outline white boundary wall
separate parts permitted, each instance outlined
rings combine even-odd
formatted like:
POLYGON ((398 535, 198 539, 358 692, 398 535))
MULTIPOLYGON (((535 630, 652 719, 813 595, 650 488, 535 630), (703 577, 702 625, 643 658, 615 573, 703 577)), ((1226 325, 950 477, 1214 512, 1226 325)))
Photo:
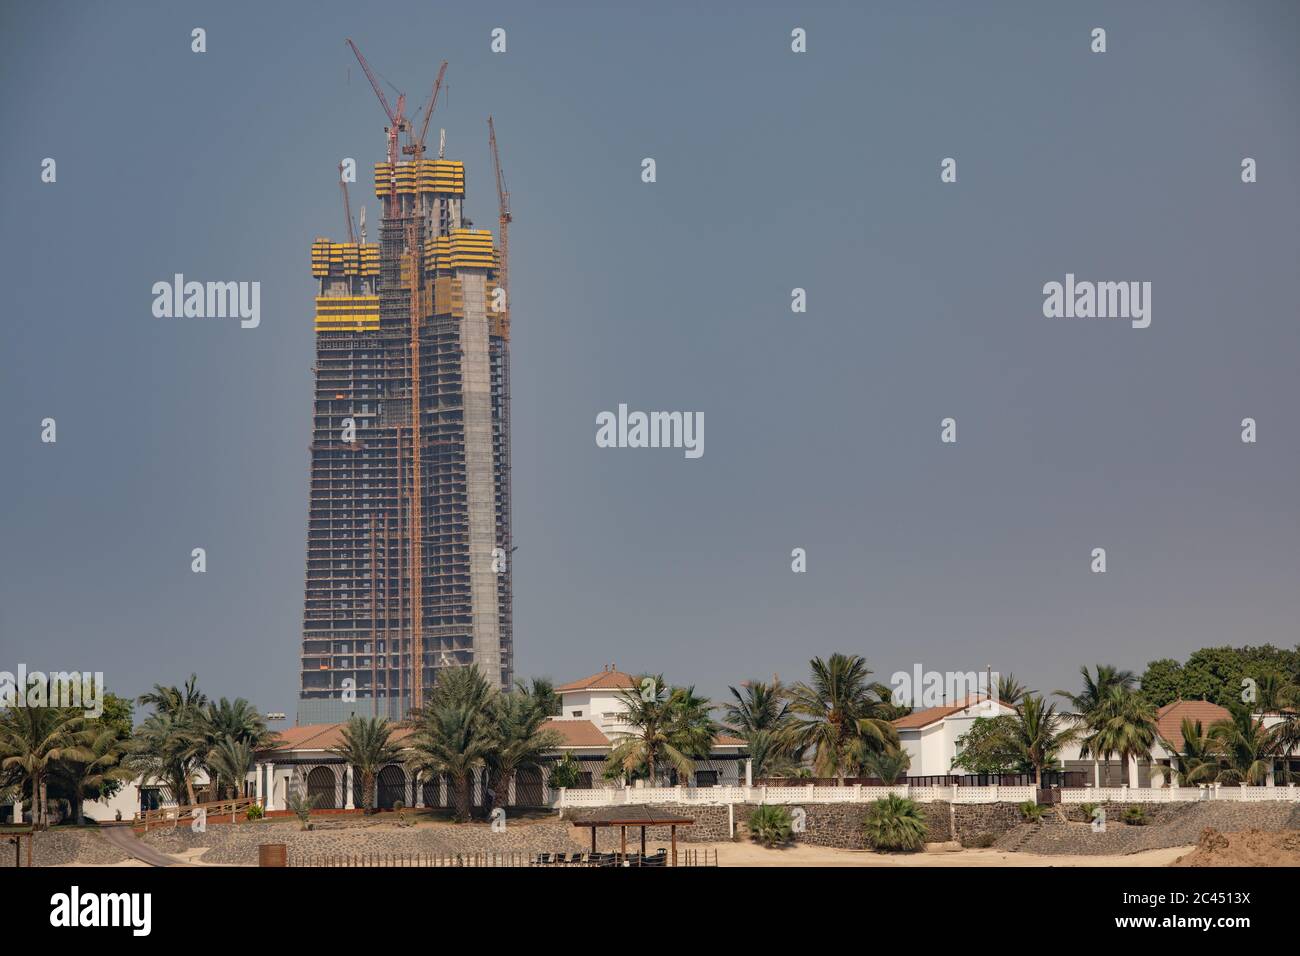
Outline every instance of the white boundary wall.
MULTIPOLYGON (((962 804, 999 803, 1022 803, 1036 799, 1037 791, 1034 786, 865 786, 861 785, 833 786, 797 785, 778 787, 621 787, 589 789, 559 789, 553 792, 552 805, 558 808, 667 803, 684 805, 869 803, 892 794, 919 802, 948 802, 962 804)), ((1137 803, 1190 802, 1207 800, 1300 802, 1300 789, 1292 785, 1284 787, 1226 787, 1211 785, 1195 788, 1070 788, 1061 790, 1063 803, 1072 804, 1109 802, 1137 803)))

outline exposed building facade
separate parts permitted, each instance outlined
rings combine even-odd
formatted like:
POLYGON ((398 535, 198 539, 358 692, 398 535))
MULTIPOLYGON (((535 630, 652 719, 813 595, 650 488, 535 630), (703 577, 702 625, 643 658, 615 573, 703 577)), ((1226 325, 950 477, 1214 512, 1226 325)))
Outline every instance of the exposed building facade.
POLYGON ((312 244, 312 275, 317 281, 315 387, 298 723, 333 722, 355 714, 400 718, 424 701, 440 669, 476 664, 494 687, 510 688, 513 679, 512 630, 508 318, 495 289, 501 261, 490 231, 474 229, 463 213, 466 174, 460 161, 418 158, 375 164, 375 189, 384 206, 378 243, 335 243, 321 237, 312 244))

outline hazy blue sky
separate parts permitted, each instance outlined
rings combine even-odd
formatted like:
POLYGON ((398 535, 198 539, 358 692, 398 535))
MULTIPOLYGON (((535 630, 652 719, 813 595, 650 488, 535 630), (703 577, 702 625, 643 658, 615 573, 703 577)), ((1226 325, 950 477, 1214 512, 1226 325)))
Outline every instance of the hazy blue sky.
POLYGON ((378 226, 368 169, 383 153, 382 113, 343 40, 352 35, 378 70, 419 105, 445 57, 450 94, 434 119, 468 169, 468 214, 496 229, 485 116, 494 113, 513 202, 515 637, 519 675, 575 679, 610 661, 717 693, 747 677, 803 678, 811 655, 856 651, 884 678, 895 670, 996 668, 1051 691, 1097 660, 1134 668, 1215 642, 1296 644, 1300 609, 1297 264, 1300 260, 1299 6, 1291 2, 898 3, 647 5, 619 12, 597 5, 374 3, 6 3, 0 96, 0 273, 0 666, 100 670, 124 694, 198 673, 206 690, 294 713, 301 623, 313 349, 310 239, 344 232, 335 165, 352 155, 363 171, 352 197, 378 226), (151 284, 179 272, 192 279, 261 281, 261 325, 151 317, 151 284), (1041 286, 1070 272, 1082 279, 1151 281, 1153 324, 1043 318, 1041 286), (595 415, 618 406, 704 412, 706 454, 596 448, 595 415), (939 444, 942 417, 958 419, 958 444, 939 444), (1092 27, 1108 29, 1108 53, 1088 52, 1092 27), (940 184, 939 161, 957 158, 958 183, 940 184), (1108 549, 1108 573, 1089 573, 1092 548, 1108 549), (1258 160, 1259 183, 1240 183, 1243 156, 1258 160), (490 53, 489 30, 507 29, 508 53, 490 53), (793 287, 808 289, 808 314, 790 313, 793 287), (1258 419, 1259 443, 1239 441, 1244 416, 1258 419), (208 573, 190 573, 190 550, 207 548, 208 573), (790 53, 792 27, 808 30, 808 53, 790 53), (808 573, 790 572, 791 548, 807 548, 808 573), (58 444, 39 442, 44 417, 57 418, 58 444), (194 26, 207 29, 208 53, 189 51, 194 26), (640 161, 655 157, 659 182, 641 183, 640 161), (39 182, 45 156, 57 159, 57 184, 39 182))

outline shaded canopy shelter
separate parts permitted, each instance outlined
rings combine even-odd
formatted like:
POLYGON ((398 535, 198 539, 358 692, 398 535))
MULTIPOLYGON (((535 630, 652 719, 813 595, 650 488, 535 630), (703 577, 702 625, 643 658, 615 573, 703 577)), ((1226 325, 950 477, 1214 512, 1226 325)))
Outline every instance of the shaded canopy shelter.
POLYGON ((626 857, 627 849, 627 827, 632 826, 641 827, 641 856, 646 856, 646 827, 651 826, 666 826, 670 828, 672 848, 672 866, 677 864, 677 827, 693 825, 695 820, 650 805, 624 805, 619 806, 596 808, 583 812, 572 821, 574 826, 591 828, 591 851, 596 853, 596 836, 598 828, 620 827, 622 852, 626 857))

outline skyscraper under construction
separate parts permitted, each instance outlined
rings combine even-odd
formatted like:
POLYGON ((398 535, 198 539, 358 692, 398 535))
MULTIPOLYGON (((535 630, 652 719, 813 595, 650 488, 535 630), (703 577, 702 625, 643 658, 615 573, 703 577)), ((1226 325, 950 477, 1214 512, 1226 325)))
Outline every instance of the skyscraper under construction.
MULTIPOLYGON (((395 112, 375 85, 389 119, 387 160, 375 164, 375 191, 383 207, 378 244, 317 238, 311 246, 311 270, 319 285, 315 313, 316 356, 299 723, 335 721, 354 713, 398 718, 425 702, 439 669, 476 664, 493 685, 508 688, 512 681, 512 630, 509 393, 509 326, 502 255, 488 230, 474 229, 464 215, 465 169, 459 161, 424 158, 423 135, 413 136, 400 98, 395 112), (407 132, 409 160, 398 159, 397 136, 407 132)), ((510 217, 498 164, 497 177, 502 233, 510 217)))

